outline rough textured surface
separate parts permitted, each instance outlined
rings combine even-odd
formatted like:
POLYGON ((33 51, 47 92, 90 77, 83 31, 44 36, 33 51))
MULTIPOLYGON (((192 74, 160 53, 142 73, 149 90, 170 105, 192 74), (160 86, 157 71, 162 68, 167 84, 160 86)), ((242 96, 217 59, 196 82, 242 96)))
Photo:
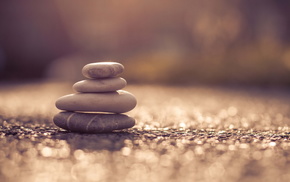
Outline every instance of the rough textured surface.
POLYGON ((102 113, 104 114, 87 113, 65 112, 61 112, 57 114, 56 114, 53 119, 54 122, 57 126, 69 131, 83 133, 98 133, 111 132, 114 130, 118 130, 130 128, 134 126, 135 124, 135 119, 123 114, 108 114, 102 113))
POLYGON ((120 74, 124 71, 124 67, 122 64, 115 62, 99 62, 97 63, 91 63, 84 66, 82 70, 82 73, 85 77, 94 79, 99 78, 115 77, 116 76, 120 74))
POLYGON ((252 181, 289 181, 290 153, 290 97, 289 90, 247 89, 229 89, 200 87, 129 86, 125 88, 136 95, 139 105, 129 114, 137 120, 135 128, 107 134, 77 134, 64 131, 55 127, 51 117, 59 111, 54 106, 55 99, 71 90, 71 84, 36 84, 12 86, 2 84, 0 91, 0 181, 10 182, 33 181, 160 181, 168 182, 187 181, 218 181, 222 182, 237 181, 241 182, 252 181))

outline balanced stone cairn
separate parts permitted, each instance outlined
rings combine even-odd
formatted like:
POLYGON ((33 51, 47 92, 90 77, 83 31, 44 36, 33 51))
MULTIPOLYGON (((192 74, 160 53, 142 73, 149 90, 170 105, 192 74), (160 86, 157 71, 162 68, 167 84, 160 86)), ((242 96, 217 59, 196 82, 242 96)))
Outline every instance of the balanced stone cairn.
POLYGON ((73 85, 73 89, 78 93, 67 95, 59 98, 56 102, 56 107, 61 110, 66 110, 55 115, 53 119, 54 123, 59 127, 73 132, 90 133, 110 132, 114 130, 119 130, 133 127, 135 124, 135 119, 126 115, 120 113, 128 112, 135 107, 137 102, 135 96, 126 91, 120 90, 126 86, 127 84, 126 80, 117 76, 123 72, 124 68, 122 64, 114 62, 99 62, 97 63, 91 63, 84 66, 81 73, 88 79, 78 82, 73 85))

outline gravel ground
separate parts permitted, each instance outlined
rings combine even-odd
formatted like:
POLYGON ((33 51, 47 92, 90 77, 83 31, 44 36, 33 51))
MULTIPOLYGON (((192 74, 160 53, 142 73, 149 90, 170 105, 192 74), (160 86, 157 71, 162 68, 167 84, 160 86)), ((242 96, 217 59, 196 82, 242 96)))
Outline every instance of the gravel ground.
POLYGON ((241 89, 210 87, 179 87, 142 85, 128 86, 124 89, 136 95, 138 102, 137 108, 127 114, 138 120, 136 126, 131 129, 101 134, 83 134, 73 133, 57 128, 52 122, 52 118, 58 111, 54 106, 54 101, 59 97, 66 94, 72 93, 71 84, 57 83, 35 83, 14 85, 0 84, 0 181, 6 182, 39 181, 129 181, 184 181, 219 181, 223 182, 232 181, 290 181, 289 169, 290 165, 290 90, 248 89, 241 89))

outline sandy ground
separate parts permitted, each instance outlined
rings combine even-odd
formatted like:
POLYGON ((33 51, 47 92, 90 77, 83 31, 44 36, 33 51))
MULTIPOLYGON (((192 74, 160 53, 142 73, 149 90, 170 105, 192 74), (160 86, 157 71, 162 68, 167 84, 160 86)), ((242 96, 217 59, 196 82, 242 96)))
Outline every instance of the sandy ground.
POLYGON ((170 182, 177 181, 218 181, 222 182, 233 181, 290 181, 289 169, 290 165, 290 90, 260 89, 247 89, 207 87, 183 87, 139 85, 128 86, 124 89, 131 92, 137 97, 138 103, 136 108, 127 114, 135 118, 137 122, 135 127, 131 129, 101 134, 85 134, 73 133, 57 128, 52 122, 52 118, 58 111, 54 106, 54 101, 59 97, 66 94, 72 93, 71 84, 57 83, 33 83, 35 84, 0 85, 0 181, 14 182, 39 181, 45 182, 58 181, 162 181, 170 182))

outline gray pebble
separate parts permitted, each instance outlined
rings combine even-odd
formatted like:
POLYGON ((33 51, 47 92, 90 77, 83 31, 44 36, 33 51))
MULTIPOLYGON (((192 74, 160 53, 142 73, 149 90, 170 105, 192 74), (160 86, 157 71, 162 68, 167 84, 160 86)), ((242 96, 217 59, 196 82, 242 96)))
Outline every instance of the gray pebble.
POLYGON ((59 127, 70 131, 84 133, 93 133, 110 132, 114 130, 119 130, 133 127, 135 124, 135 119, 126 115, 122 114, 102 114, 88 113, 66 112, 61 112, 57 114, 56 114, 53 119, 54 123, 59 127))
POLYGON ((72 111, 96 112, 103 112, 122 113, 127 112, 131 110, 136 106, 137 102, 135 96, 128 92, 121 90, 119 90, 115 92, 97 93, 79 93, 67 95, 60 97, 56 102, 56 107, 61 110, 72 111))
POLYGON ((125 67, 121 64, 116 62, 99 62, 95 63, 91 63, 84 66, 82 70, 82 74, 86 77, 92 79, 102 78, 115 77, 123 72, 124 68, 125 67))
POLYGON ((127 83, 126 80, 120 77, 114 77, 112 78, 94 79, 87 80, 83 80, 78 82, 73 85, 73 89, 78 92, 88 93, 101 92, 110 92, 114 91, 119 90, 125 87, 127 83))

